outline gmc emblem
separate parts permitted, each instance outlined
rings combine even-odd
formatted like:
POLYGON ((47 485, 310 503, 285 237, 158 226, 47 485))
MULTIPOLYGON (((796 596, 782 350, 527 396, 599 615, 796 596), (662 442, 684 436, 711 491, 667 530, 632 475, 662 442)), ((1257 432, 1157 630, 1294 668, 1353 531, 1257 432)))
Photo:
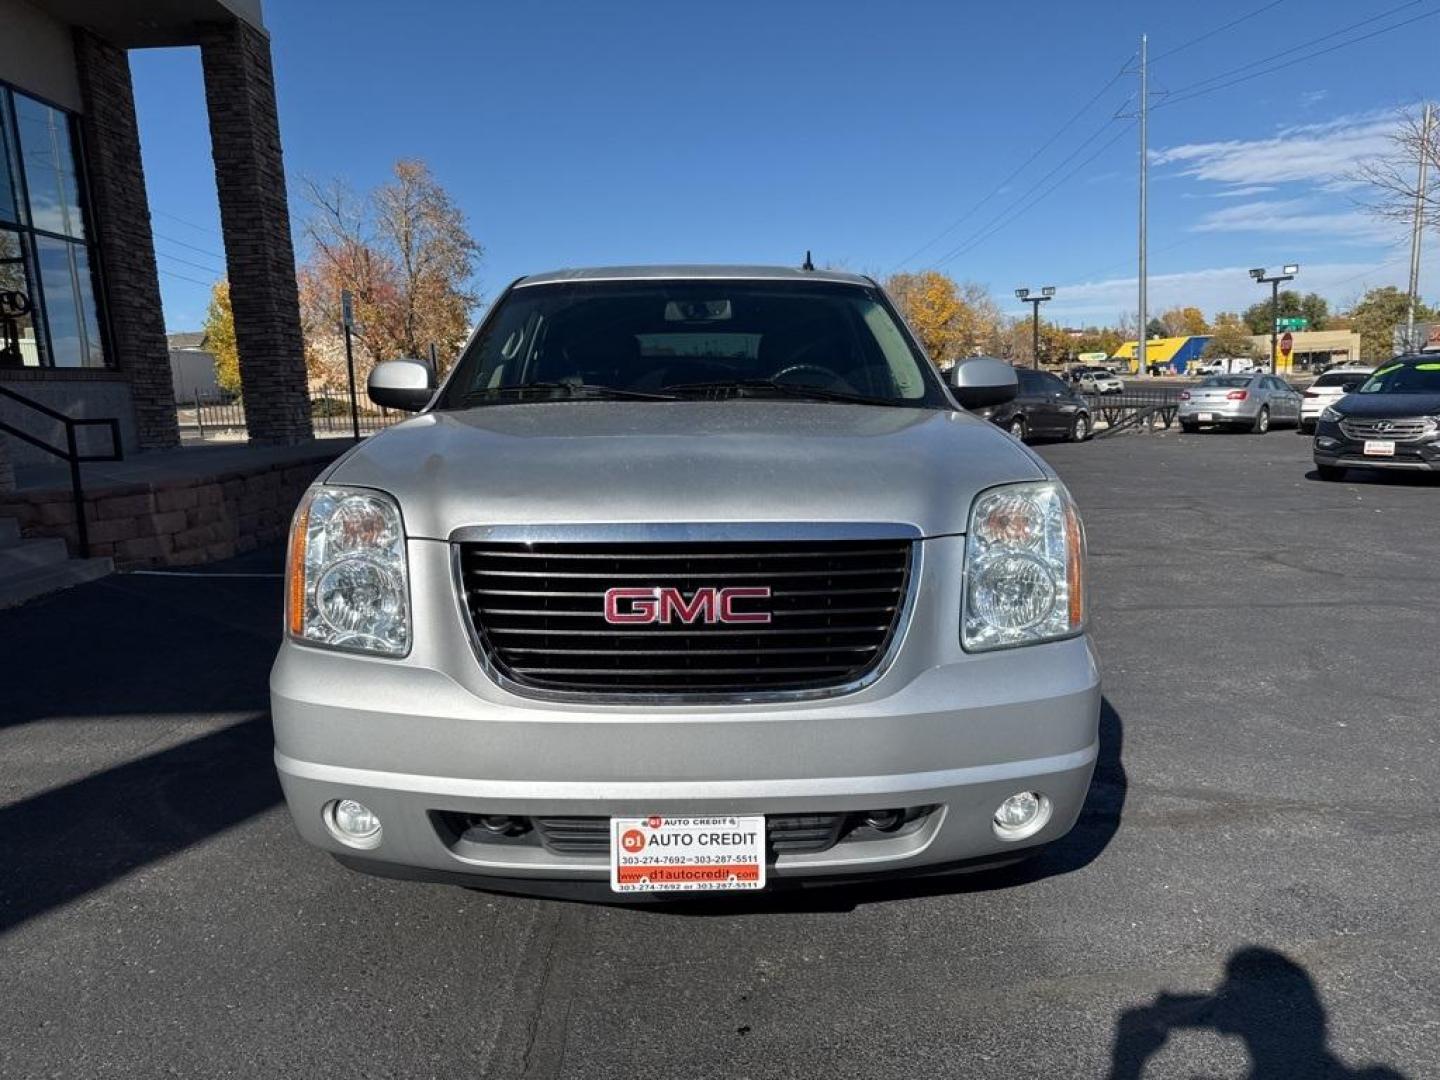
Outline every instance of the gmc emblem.
POLYGON ((769 624, 773 619, 769 612, 735 610, 735 602, 740 600, 767 599, 771 596, 770 586, 721 588, 701 587, 688 600, 678 588, 668 587, 610 588, 605 593, 604 615, 607 623, 624 625, 681 622, 690 625, 702 620, 707 624, 769 624))

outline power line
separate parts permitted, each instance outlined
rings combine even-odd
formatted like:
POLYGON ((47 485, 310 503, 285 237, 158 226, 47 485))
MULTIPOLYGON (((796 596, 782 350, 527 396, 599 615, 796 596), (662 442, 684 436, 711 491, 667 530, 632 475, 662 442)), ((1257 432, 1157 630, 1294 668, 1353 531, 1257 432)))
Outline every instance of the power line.
POLYGON ((167 259, 195 269, 213 273, 223 273, 212 266, 201 264, 156 250, 157 257, 167 259))
POLYGON ((199 232, 223 239, 223 234, 213 227, 203 226, 172 213, 163 210, 151 209, 152 215, 163 217, 199 232))
MULTIPOLYGON (((1121 138, 1136 126, 1132 121, 1125 125, 1093 153, 1027 203, 1017 207, 1001 220, 996 218, 990 227, 963 245, 954 249, 939 261, 938 265, 945 265, 962 255, 966 254, 1005 228, 1020 216, 1047 198, 1072 178, 1086 168, 1121 138)), ((1107 129, 1101 128, 1087 143, 1107 129)))
POLYGON ((1271 55, 1252 61, 1230 70, 1198 81, 1176 91, 1165 101, 1156 107, 1164 107, 1220 90, 1303 63, 1337 50, 1407 26, 1440 13, 1440 9, 1435 9, 1357 37, 1345 39, 1333 45, 1297 56, 1298 51, 1383 20, 1418 4, 1424 0, 1410 0, 1384 12, 1271 55), (1263 70, 1241 74, 1258 66, 1263 66, 1263 70))
POLYGON ((154 238, 166 241, 199 253, 224 261, 225 256, 211 249, 205 248, 156 232, 151 231, 154 238))
POLYGON ((213 282, 205 281, 174 272, 163 268, 157 268, 158 273, 165 276, 188 282, 209 288, 213 285, 213 282))
POLYGON ((1058 140, 1125 75, 1128 58, 1114 76, 1067 120, 1064 124, 978 202, 925 243, 895 264, 891 272, 899 269, 955 230, 987 204, 1058 140))
POLYGON ((1152 63, 1176 54, 1254 18, 1288 1, 1286 0, 1271 0, 1273 1, 1249 13, 1204 33, 1151 58, 1152 63))

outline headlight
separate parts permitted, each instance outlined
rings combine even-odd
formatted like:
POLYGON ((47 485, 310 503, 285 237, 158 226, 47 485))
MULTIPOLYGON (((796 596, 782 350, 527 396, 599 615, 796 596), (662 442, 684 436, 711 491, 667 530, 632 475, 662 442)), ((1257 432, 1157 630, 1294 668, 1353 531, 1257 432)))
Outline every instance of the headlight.
POLYGON ((288 632, 295 638, 314 645, 394 656, 407 654, 410 644, 409 590, 405 538, 398 504, 388 495, 377 490, 320 486, 307 492, 293 519, 288 553, 286 603, 288 632))
POLYGON ((983 492, 972 506, 966 540, 961 638, 964 649, 974 652, 1052 640, 1078 634, 1084 627, 1084 536, 1079 516, 1067 491, 1058 481, 1007 485, 983 492))
POLYGON ((1323 422, 1339 422, 1341 418, 1341 414, 1331 406, 1326 406, 1322 411, 1319 418, 1323 422))

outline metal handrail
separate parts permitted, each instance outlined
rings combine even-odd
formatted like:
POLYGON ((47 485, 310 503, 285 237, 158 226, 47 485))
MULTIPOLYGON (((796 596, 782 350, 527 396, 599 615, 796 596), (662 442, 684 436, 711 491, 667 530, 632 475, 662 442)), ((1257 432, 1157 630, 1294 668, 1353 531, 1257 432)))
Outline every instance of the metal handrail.
POLYGON ((67 446, 63 449, 0 419, 0 429, 32 445, 68 462, 77 527, 79 552, 82 557, 89 557, 90 552, 80 465, 85 462, 106 462, 123 460, 123 451, 117 418, 73 418, 0 384, 0 396, 10 399, 64 425, 67 446), (83 426, 108 426, 113 450, 110 454, 80 454, 75 430, 83 426))

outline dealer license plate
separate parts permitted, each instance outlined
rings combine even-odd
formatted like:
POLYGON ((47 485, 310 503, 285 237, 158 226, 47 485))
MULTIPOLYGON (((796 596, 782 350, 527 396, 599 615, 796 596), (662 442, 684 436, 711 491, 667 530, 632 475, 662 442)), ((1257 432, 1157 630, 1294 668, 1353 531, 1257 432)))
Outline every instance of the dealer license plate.
POLYGON ((1204 422, 1213 420, 1213 413, 1207 412, 1202 412, 1197 414, 1197 420, 1204 422))
POLYGON ((1392 440, 1365 440, 1363 447, 1363 453, 1367 456, 1382 456, 1393 457, 1395 453, 1396 443, 1392 440))
POLYGON ((766 881, 765 844, 765 820, 763 816, 669 817, 654 816, 641 818, 611 818, 611 889, 618 893, 750 890, 764 889, 766 881))

